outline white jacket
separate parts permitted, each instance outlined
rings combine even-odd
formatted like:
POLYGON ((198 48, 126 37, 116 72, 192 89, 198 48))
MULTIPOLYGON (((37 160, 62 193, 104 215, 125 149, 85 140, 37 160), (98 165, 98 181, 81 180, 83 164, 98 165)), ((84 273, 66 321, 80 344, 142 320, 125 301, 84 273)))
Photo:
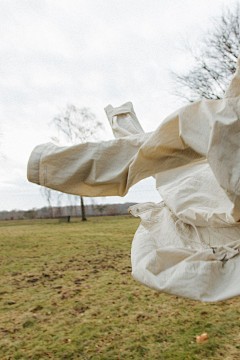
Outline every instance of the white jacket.
POLYGON ((214 301, 223 300, 240 294, 240 281, 238 277, 240 273, 240 151, 240 63, 238 69, 223 99, 219 100, 202 100, 191 104, 170 115, 154 132, 145 134, 142 129, 135 114, 131 102, 116 108, 109 106, 105 109, 116 139, 104 142, 80 144, 72 147, 59 147, 49 143, 37 146, 32 152, 28 166, 28 177, 29 181, 60 191, 82 196, 124 196, 132 185, 149 176, 155 176, 158 190, 164 201, 159 204, 148 203, 133 206, 129 209, 133 215, 141 217, 142 221, 135 235, 132 246, 132 274, 139 282, 157 290, 203 301, 214 301))

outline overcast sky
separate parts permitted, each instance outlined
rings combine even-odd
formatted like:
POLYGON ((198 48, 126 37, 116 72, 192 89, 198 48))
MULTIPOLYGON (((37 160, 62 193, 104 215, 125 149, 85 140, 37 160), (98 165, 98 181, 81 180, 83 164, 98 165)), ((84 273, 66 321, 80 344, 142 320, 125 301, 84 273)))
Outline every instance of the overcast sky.
MULTIPOLYGON (((40 193, 40 187, 28 182, 26 176, 27 161, 33 148, 40 143, 49 142, 55 131, 48 126, 55 115, 69 103, 82 107, 90 107, 106 128, 106 139, 110 139, 112 135, 103 108, 109 104, 116 106, 128 101, 132 101, 137 115, 145 131, 152 131, 172 112, 184 104, 171 95, 172 85, 169 74, 169 69, 180 70, 188 67, 190 61, 181 49, 184 40, 196 45, 210 25, 212 16, 220 15, 224 6, 232 6, 236 1, 226 0, 68 0, 0 0, 0 164, 0 210, 40 208, 46 204, 40 193)), ((132 188, 125 198, 101 198, 100 202, 139 202, 160 200, 151 178, 132 188)))

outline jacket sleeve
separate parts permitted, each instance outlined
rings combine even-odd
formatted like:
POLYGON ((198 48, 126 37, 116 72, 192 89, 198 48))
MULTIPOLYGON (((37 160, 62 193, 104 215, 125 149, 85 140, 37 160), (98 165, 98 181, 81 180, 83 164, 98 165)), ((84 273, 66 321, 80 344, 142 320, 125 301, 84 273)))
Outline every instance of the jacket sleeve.
POLYGON ((126 192, 126 187, 129 167, 142 144, 149 135, 143 134, 141 135, 135 135, 124 138, 97 143, 88 143, 67 147, 60 147, 50 143, 43 144, 36 147, 31 154, 28 164, 27 176, 29 181, 56 190, 76 195, 91 196, 113 196, 118 195, 123 196, 126 192))

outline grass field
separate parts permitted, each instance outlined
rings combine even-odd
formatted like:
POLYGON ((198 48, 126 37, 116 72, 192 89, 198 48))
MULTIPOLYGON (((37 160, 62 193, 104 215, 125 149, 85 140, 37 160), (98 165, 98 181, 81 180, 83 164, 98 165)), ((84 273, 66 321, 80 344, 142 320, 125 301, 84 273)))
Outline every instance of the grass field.
POLYGON ((60 223, 56 220, 40 220, 0 222, 1 271, 0 284, 0 359, 57 359, 81 359, 85 360, 120 359, 240 359, 240 298, 217 303, 205 304, 159 293, 138 284, 131 276, 131 265, 130 258, 131 242, 139 220, 130 216, 90 218, 87 222, 74 221, 70 223, 60 223), (208 334, 209 342, 196 343, 195 335, 208 334))

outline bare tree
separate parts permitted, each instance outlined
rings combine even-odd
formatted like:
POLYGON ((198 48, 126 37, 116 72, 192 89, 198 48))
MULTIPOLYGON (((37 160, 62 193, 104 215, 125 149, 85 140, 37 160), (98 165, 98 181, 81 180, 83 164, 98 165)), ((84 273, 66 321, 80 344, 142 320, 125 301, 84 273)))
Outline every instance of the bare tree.
POLYGON ((183 50, 189 54, 195 65, 185 73, 179 74, 175 72, 171 72, 172 77, 176 85, 175 95, 186 99, 191 102, 198 100, 203 97, 207 99, 218 99, 222 98, 230 81, 237 67, 237 60, 240 48, 240 6, 237 2, 233 8, 225 8, 220 17, 216 17, 212 19, 212 27, 205 35, 201 42, 194 48, 185 45, 183 50))
POLYGON ((70 205, 69 210, 70 208, 69 216, 71 213, 71 216, 76 216, 76 218, 78 214, 79 200, 79 196, 70 194, 67 194, 68 202, 70 205))
POLYGON ((46 200, 48 204, 49 214, 52 219, 53 217, 53 209, 52 205, 53 197, 53 191, 50 189, 45 187, 41 187, 40 190, 41 194, 46 200))
POLYGON ((57 202, 56 213, 55 217, 58 216, 56 217, 61 217, 62 215, 62 210, 61 206, 63 193, 58 192, 57 195, 57 202))
MULTIPOLYGON (((55 127, 58 131, 58 137, 53 138, 57 143, 61 143, 61 137, 70 144, 74 145, 78 143, 84 143, 88 141, 95 141, 99 139, 101 130, 103 130, 103 126, 101 122, 99 122, 89 108, 84 107, 82 108, 78 108, 73 105, 68 104, 65 110, 55 117, 52 122, 55 127)), ((84 204, 84 200, 82 196, 80 198, 81 211, 82 217, 82 221, 86 221, 85 209, 84 204)))

